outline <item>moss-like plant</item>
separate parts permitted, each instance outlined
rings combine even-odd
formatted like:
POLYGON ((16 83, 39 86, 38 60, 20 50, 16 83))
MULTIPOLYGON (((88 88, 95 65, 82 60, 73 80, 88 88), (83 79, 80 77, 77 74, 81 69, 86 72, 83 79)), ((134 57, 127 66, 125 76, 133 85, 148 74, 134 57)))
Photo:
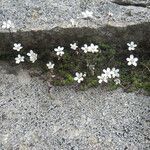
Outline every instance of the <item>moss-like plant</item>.
MULTIPOLYGON (((143 52, 134 42, 128 43, 128 50, 118 50, 105 43, 101 43, 98 37, 91 38, 90 36, 81 36, 78 42, 72 44, 68 43, 68 46, 63 47, 62 45, 57 47, 53 45, 50 47, 46 47, 45 51, 31 50, 25 50, 23 46, 19 43, 14 43, 13 53, 9 55, 1 55, 0 59, 6 59, 10 60, 15 57, 16 64, 19 64, 23 62, 30 63, 37 67, 41 67, 43 73, 48 73, 53 77, 52 84, 55 85, 66 85, 75 84, 78 82, 80 89, 86 89, 92 87, 98 86, 100 83, 103 87, 108 84, 109 89, 115 89, 120 86, 128 91, 136 90, 141 88, 150 92, 150 63, 148 55, 143 52), (135 55, 133 55, 133 50, 135 55), (95 43, 96 45, 92 44, 95 43)), ((94 19, 93 13, 94 12, 87 11, 83 12, 82 11, 83 19, 94 19)), ((2 27, 11 31, 10 28, 13 28, 13 25, 11 21, 4 21, 2 27)), ((72 25, 76 26, 75 20, 72 20, 72 25)), ((11 32, 10 33, 10 37, 13 39, 11 32)), ((109 17, 113 16, 109 12, 109 17)))
MULTIPOLYGON (((119 85, 127 91, 131 91, 139 89, 143 89, 149 92, 150 92, 150 77, 149 79, 150 73, 149 67, 150 62, 147 55, 140 54, 138 53, 140 59, 137 66, 128 66, 127 63, 126 58, 130 55, 126 51, 122 51, 120 52, 117 50, 106 44, 99 44, 98 47, 99 51, 96 53, 84 53, 82 49, 78 47, 77 50, 72 50, 70 47, 64 48, 64 54, 62 57, 58 57, 54 51, 51 52, 49 51, 46 53, 38 55, 38 62, 35 62, 34 65, 35 67, 37 63, 39 67, 40 66, 41 66, 43 73, 49 72, 49 71, 45 64, 51 61, 55 64, 50 70, 51 74, 56 76, 52 79, 52 84, 61 86, 62 85, 67 85, 76 84, 75 79, 74 81, 75 73, 78 72, 86 73, 86 77, 85 77, 83 82, 81 82, 79 88, 83 90, 91 87, 95 87, 99 85, 97 76, 103 73, 103 69, 107 68, 107 67, 111 68, 115 67, 120 69, 120 77, 121 83, 117 85, 115 83, 112 79, 109 83, 102 83, 103 86, 107 85, 109 89, 116 89, 119 85)), ((1 59, 12 59, 12 55, 8 55, 6 56, 0 56, 1 59)), ((25 56, 25 51, 22 50, 21 54, 25 56)), ((27 63, 31 59, 26 59, 27 63)), ((137 50, 138 52, 138 47, 137 50)))

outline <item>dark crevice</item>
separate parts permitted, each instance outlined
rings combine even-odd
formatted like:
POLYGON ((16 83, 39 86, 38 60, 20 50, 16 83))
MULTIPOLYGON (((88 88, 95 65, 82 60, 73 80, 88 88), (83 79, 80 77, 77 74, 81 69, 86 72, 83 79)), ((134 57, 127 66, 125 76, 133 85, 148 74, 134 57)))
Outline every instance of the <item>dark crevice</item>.
POLYGON ((37 31, 19 32, 12 33, 12 38, 11 38, 9 33, 0 33, 0 56, 8 54, 10 55, 14 53, 12 49, 14 43, 22 43, 23 47, 27 50, 30 49, 34 49, 38 50, 37 52, 41 53, 45 53, 48 51, 52 51, 55 47, 62 46, 67 47, 73 42, 78 42, 79 46, 81 46, 86 43, 88 44, 91 43, 107 43, 115 47, 117 47, 117 49, 126 49, 126 43, 133 40, 144 49, 149 50, 150 46, 150 23, 146 22, 148 23, 144 23, 130 26, 126 27, 117 27, 109 26, 101 27, 96 29, 88 28, 69 28, 65 29, 61 28, 56 28, 52 30, 48 31, 48 30, 37 31))
POLYGON ((118 0, 113 1, 111 2, 114 3, 118 5, 127 6, 131 6, 140 7, 144 7, 145 8, 149 6, 150 4, 150 3, 146 4, 142 3, 137 3, 125 2, 118 0))

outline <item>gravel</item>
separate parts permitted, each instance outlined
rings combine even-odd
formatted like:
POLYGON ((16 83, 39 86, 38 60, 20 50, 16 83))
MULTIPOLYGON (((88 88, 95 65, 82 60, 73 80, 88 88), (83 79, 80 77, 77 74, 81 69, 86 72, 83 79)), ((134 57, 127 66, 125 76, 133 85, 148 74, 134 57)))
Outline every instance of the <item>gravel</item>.
POLYGON ((106 91, 100 87, 83 91, 77 91, 73 88, 67 87, 51 87, 50 92, 46 82, 39 77, 31 77, 28 70, 10 66, 5 63, 0 63, 0 150, 150 150, 149 130, 150 128, 149 119, 150 113, 150 97, 133 93, 125 93, 121 88, 114 91, 106 91))

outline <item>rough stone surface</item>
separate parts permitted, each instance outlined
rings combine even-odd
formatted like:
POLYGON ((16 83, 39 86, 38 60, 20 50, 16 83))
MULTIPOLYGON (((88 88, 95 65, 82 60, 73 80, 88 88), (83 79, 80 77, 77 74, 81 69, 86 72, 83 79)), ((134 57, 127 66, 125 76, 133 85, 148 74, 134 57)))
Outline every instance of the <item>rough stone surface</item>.
MULTIPOLYGON (((6 54, 11 52, 12 50, 13 43, 17 42, 21 42, 26 49, 36 49, 42 51, 48 48, 50 49, 51 45, 57 46, 60 45, 64 46, 70 44, 70 42, 77 41, 81 40, 81 38, 89 36, 92 41, 100 40, 109 44, 113 44, 116 46, 120 45, 121 50, 128 41, 134 40, 138 45, 145 46, 141 48, 147 50, 150 46, 150 17, 149 0, 145 1, 136 0, 132 0, 128 1, 122 0, 116 1, 118 0, 25 0, 23 3, 22 0, 15 0, 11 1, 7 0, 0 0, 0 26, 2 23, 2 21, 9 19, 13 21, 15 25, 15 29, 11 30, 15 33, 13 34, 9 35, 8 31, 0 29, 0 54, 6 54), (94 19, 91 19, 88 21, 82 18, 81 13, 87 9, 94 12, 94 19), (71 18, 77 19, 78 25, 76 28, 72 28, 70 21, 71 18), (113 12, 113 17, 108 17, 109 12, 113 12)), ((83 43, 87 41, 81 41, 83 43)))
MULTIPOLYGON (((20 29, 21 31, 42 30, 50 30, 56 27, 68 27, 71 18, 82 18, 81 13, 87 9, 93 11, 95 18, 87 24, 87 20, 79 19, 79 27, 87 26, 94 27, 99 27, 108 24, 108 23, 114 26, 125 26, 130 25, 137 24, 150 21, 150 9, 141 7, 132 6, 132 5, 127 7, 123 5, 118 5, 117 3, 113 3, 112 0, 56 0, 25 0, 23 3, 22 0, 15 0, 11 1, 7 0, 1 0, 0 4, 0 25, 3 20, 11 19, 14 23, 16 27, 16 29, 20 29), (114 14, 113 18, 109 20, 107 15, 109 11, 114 14)), ((141 1, 131 0, 127 2, 129 2, 132 4, 136 3, 137 4, 146 4, 150 2, 150 1, 141 1)), ((126 1, 119 0, 120 3, 126 1)))
POLYGON ((150 111, 150 97, 133 93, 125 93, 120 89, 111 92, 107 92, 99 88, 93 89, 83 92, 74 90, 68 87, 52 87, 49 92, 46 82, 45 82, 37 77, 31 77, 28 70, 23 69, 10 66, 8 64, 0 63, 0 150, 75 150, 150 150, 150 144, 149 134, 150 126, 149 121, 150 111))

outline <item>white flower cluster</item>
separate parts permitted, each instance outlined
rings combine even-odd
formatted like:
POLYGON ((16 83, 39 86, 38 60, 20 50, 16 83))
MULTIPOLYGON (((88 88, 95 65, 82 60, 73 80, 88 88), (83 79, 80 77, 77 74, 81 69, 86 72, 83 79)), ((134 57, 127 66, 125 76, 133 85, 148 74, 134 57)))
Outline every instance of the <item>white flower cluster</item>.
MULTIPOLYGON (((30 50, 28 54, 27 52, 27 57, 28 55, 30 60, 33 64, 37 59, 38 54, 37 56, 37 54, 32 51, 34 50, 30 50)), ((19 52, 23 47, 21 44, 22 43, 14 43, 13 51, 14 50, 19 52)), ((22 62, 24 62, 25 57, 20 55, 19 53, 18 55, 15 59, 17 65, 18 64, 22 62)), ((54 64, 50 62, 45 65, 49 68, 47 69, 53 69, 54 68, 54 64)))
POLYGON ((13 51, 14 50, 15 50, 19 52, 23 47, 22 48, 21 43, 14 43, 13 51))
MULTIPOLYGON (((94 13, 92 11, 86 10, 83 12, 82 12, 80 16, 82 17, 78 17, 75 19, 71 18, 70 21, 72 27, 77 27, 78 25, 78 24, 77 20, 80 19, 86 19, 86 20, 90 19, 94 19, 97 17, 94 17, 94 13)), ((113 13, 109 11, 106 15, 108 16, 108 20, 109 19, 113 17, 113 13)))
POLYGON ((113 17, 114 14, 113 13, 109 11, 107 15, 109 16, 107 17, 113 17))
POLYGON ((24 58, 26 57, 20 55, 19 53, 18 55, 15 59, 17 65, 18 64, 21 62, 24 62, 24 58))
MULTIPOLYGON (((18 55, 15 59, 17 65, 18 64, 22 62, 24 62, 24 58, 26 57, 20 55, 19 53, 18 55)), ((22 48, 21 43, 14 43, 13 51, 14 50, 19 52, 23 47, 22 48)))
POLYGON ((56 52, 56 55, 60 56, 64 55, 64 47, 62 47, 59 46, 53 50, 56 52))
POLYGON ((93 18, 93 12, 91 11, 85 10, 87 11, 83 12, 82 13, 83 18, 87 19, 88 18, 93 18))
POLYGON ((114 78, 117 78, 117 80, 116 79, 113 81, 117 84, 121 84, 120 83, 120 79, 118 79, 120 77, 119 70, 120 69, 111 68, 113 69, 107 68, 108 69, 103 69, 103 73, 99 76, 96 77, 99 79, 99 83, 106 82, 104 83, 108 83, 108 79, 114 78), (118 80, 119 82, 117 82, 118 80))
MULTIPOLYGON (((88 52, 95 53, 99 52, 98 47, 98 45, 94 45, 92 42, 89 47, 87 44, 83 44, 85 45, 82 47, 81 46, 81 50, 85 51, 83 52, 86 53, 88 52)), ((59 46, 53 50, 55 51, 57 56, 61 56, 60 57, 64 55, 64 47, 62 47, 59 46)), ((75 43, 71 44, 70 43, 70 48, 73 50, 77 50, 78 48, 77 44, 75 43)))
MULTIPOLYGON (((98 47, 98 45, 94 45, 93 43, 89 46, 88 47, 86 43, 83 48, 82 46, 81 48, 84 52, 85 53, 89 52, 94 53, 99 52, 98 47)), ((64 47, 59 46, 53 50, 55 51, 57 56, 61 57, 65 54, 64 51, 64 47)), ((28 52, 27 55, 28 56, 29 56, 31 62, 34 63, 37 59, 38 54, 37 56, 37 54, 32 51, 34 50, 30 50, 29 54, 28 52)), ((20 44, 22 43, 14 43, 13 51, 14 50, 20 52, 20 50, 24 47, 20 44)), ((24 58, 26 57, 20 55, 19 53, 18 55, 15 59, 17 64, 21 63, 19 62, 24 62, 24 58)), ((70 44, 70 48, 73 50, 77 50, 78 47, 76 43, 72 43, 74 44, 70 44)), ((45 65, 49 68, 47 69, 52 69, 54 68, 54 64, 51 62, 50 62, 45 65)))
POLYGON ((31 62, 34 63, 37 59, 37 54, 32 51, 34 50, 30 50, 29 54, 28 52, 27 55, 28 56, 29 56, 31 62))
POLYGON ((77 19, 89 19, 93 19, 94 18, 93 13, 92 11, 86 10, 80 14, 83 16, 80 17, 76 17, 78 18, 76 19, 71 18, 70 21, 70 22, 73 27, 77 27, 78 25, 77 19))
POLYGON ((71 24, 73 27, 77 27, 78 26, 78 22, 74 19, 72 19, 74 18, 70 19, 71 24))
MULTIPOLYGON (((30 50, 29 54, 28 52, 27 55, 28 56, 29 56, 31 62, 34 63, 37 59, 37 54, 32 51, 34 50, 30 50)), ((19 53, 18 56, 15 58, 16 64, 20 64, 18 63, 24 62, 25 57, 20 55, 19 53)), ((24 47, 22 47, 21 43, 14 43, 13 51, 14 50, 20 52, 20 50, 24 47)))
POLYGON ((82 74, 84 73, 79 73, 77 72, 75 73, 76 77, 75 75, 74 80, 78 82, 79 83, 81 83, 84 79, 85 76, 86 78, 86 73, 82 74))
MULTIPOLYGON (((99 76, 97 76, 97 77, 99 81, 97 82, 101 83, 103 82, 108 83, 108 80, 112 78, 113 78, 115 83, 118 84, 121 82, 119 78, 120 77, 119 70, 120 69, 112 68, 113 69, 108 68, 107 69, 103 69, 103 73, 99 76)), ((83 47, 81 47, 81 49, 84 53, 88 53, 88 52, 92 53, 96 53, 99 52, 98 45, 94 45, 92 42, 89 46, 86 44, 85 43, 83 47)), ((81 83, 84 79, 86 77, 86 73, 76 72, 75 75, 74 80, 78 82, 79 83, 81 83)), ((126 59, 128 62, 129 67, 130 65, 137 66, 137 64, 138 58, 134 57, 134 56, 132 53, 129 58, 126 58, 126 59)), ((30 61, 33 63, 37 60, 38 54, 34 53, 33 50, 30 50, 27 54, 27 56, 29 56, 30 61)), ((14 24, 9 20, 7 21, 3 21, 2 29, 7 29, 14 28, 14 24)), ((65 54, 64 49, 64 47, 59 46, 53 50, 55 51, 57 56, 61 57, 65 54)), ((82 12, 83 18, 93 18, 93 14, 94 13, 87 10, 84 12, 82 12)), ((129 43, 127 43, 128 49, 129 51, 133 51, 137 47, 137 43, 136 45, 133 41, 129 43)), ((14 43, 13 51, 14 50, 20 52, 23 48, 24 47, 20 44, 22 43, 14 43)), ((22 62, 24 62, 25 56, 21 56, 19 53, 18 55, 15 59, 17 65, 18 64, 22 62)), ((73 50, 79 50, 77 43, 72 43, 74 44, 70 44, 70 48, 73 50)), ((48 69, 53 69, 55 65, 51 62, 49 61, 46 65, 48 69)), ((72 25, 76 26, 77 24, 75 20, 73 19, 71 19, 71 21, 72 25)), ((109 13, 109 16, 113 16, 113 14, 111 13, 109 13)), ((77 52, 78 54, 78 51, 77 52)))
POLYGON ((45 65, 49 68, 47 69, 53 69, 55 64, 54 64, 51 62, 50 62, 45 65))
MULTIPOLYGON (((108 68, 107 69, 103 69, 103 73, 99 76, 97 76, 97 77, 99 81, 97 82, 101 83, 103 82, 108 83, 108 80, 112 78, 113 78, 115 83, 118 84, 120 84, 120 78, 119 80, 120 75, 119 73, 119 69, 113 68, 112 69, 108 68)), ((89 47, 86 43, 83 47, 80 48, 86 53, 91 52, 91 53, 95 53, 99 52, 98 47, 98 45, 94 45, 92 42, 89 47)), ((76 72, 76 77, 73 79, 79 83, 81 83, 84 79, 85 76, 86 78, 86 74, 76 72)), ((128 61, 128 65, 132 65, 137 66, 137 64, 138 58, 134 58, 133 54, 132 56, 131 54, 130 57, 126 59, 128 61)), ((34 50, 30 50, 30 52, 26 55, 30 57, 30 60, 33 64, 37 59, 37 54, 32 51, 34 50)), ((56 55, 60 56, 60 57, 64 55, 64 47, 62 47, 59 46, 53 50, 56 52, 56 55)), ((18 51, 18 52, 23 48, 20 43, 15 43, 13 49, 14 50, 18 51)), ((19 62, 24 62, 24 59, 25 57, 18 54, 18 57, 15 58, 17 64, 21 63, 19 62)), ((53 69, 55 65, 51 62, 48 62, 46 65, 48 69, 53 69)), ((77 44, 75 43, 69 45, 72 50, 77 50, 78 48, 77 44)), ((134 42, 131 42, 132 48, 128 48, 131 50, 133 50, 133 47, 136 47, 136 43, 135 45, 134 42)), ((130 43, 126 44, 129 45, 129 44, 130 43)))
POLYGON ((78 47, 76 43, 72 44, 70 44, 71 49, 76 50, 77 50, 78 47))
POLYGON ((127 43, 128 47, 129 52, 130 51, 135 50, 136 46, 137 48, 137 44, 135 44, 132 40, 130 43, 127 43))
MULTIPOLYGON (((102 82, 108 83, 109 78, 110 79, 113 79, 116 84, 120 84, 121 82, 119 78, 120 76, 119 71, 120 70, 115 68, 109 69, 111 68, 105 68, 107 69, 103 69, 103 73, 101 75, 97 76, 99 84, 100 83, 104 83, 102 82)), ((78 53, 78 49, 79 51, 80 49, 85 53, 96 53, 100 52, 98 45, 94 45, 92 42, 90 45, 84 44, 79 50, 77 43, 72 43, 74 44, 70 44, 70 48, 78 53)), ((125 59, 129 62, 127 63, 129 66, 134 65, 132 66, 137 66, 137 64, 138 58, 134 57, 133 53, 129 56, 130 57, 125 59)), ((84 10, 86 11, 81 13, 82 17, 79 18, 81 19, 86 19, 86 20, 94 18, 93 13, 92 11, 84 10)), ((83 81, 86 76, 86 73, 78 72, 76 72, 75 75, 74 80, 80 83, 83 81)), ((29 56, 29 60, 33 63, 37 60, 38 54, 37 54, 32 50, 31 50, 25 55, 29 56)), ((4 20, 1 28, 11 30, 9 29, 14 28, 14 24, 9 20, 5 21, 4 20)), ((61 57, 65 54, 64 49, 64 47, 59 46, 53 50, 55 51, 57 56, 61 57)), ((128 49, 130 51, 134 51, 137 46, 132 40, 130 43, 127 43, 128 49)), ((24 47, 20 44, 22 43, 14 43, 13 51, 14 50, 20 52, 23 48, 24 47)), ((17 65, 18 64, 25 61, 25 56, 21 56, 19 53, 18 55, 15 59, 17 65)), ((50 61, 46 64, 46 65, 48 69, 53 69, 55 65, 55 64, 50 61)), ((78 25, 77 21, 73 18, 69 20, 74 27, 78 25)), ((109 12, 107 15, 110 17, 113 17, 113 13, 109 12)), ((92 70, 96 69, 92 66, 94 69, 92 70)))
MULTIPOLYGON (((135 56, 131 54, 129 58, 126 58, 127 62, 128 60, 128 65, 131 66, 131 65, 136 66, 137 66, 137 64, 138 58, 134 57, 135 56)), ((131 51, 135 50, 136 46, 137 48, 137 43, 136 45, 133 41, 131 43, 127 43, 128 47, 128 50, 131 51)))
POLYGON ((95 53, 99 52, 98 47, 98 45, 94 45, 92 42, 90 46, 89 46, 86 44, 85 43, 83 47, 80 48, 84 51, 84 53, 90 52, 93 53, 95 53))
POLYGON ((128 65, 131 66, 129 65, 137 66, 137 64, 138 58, 134 57, 134 55, 130 55, 130 57, 125 59, 128 61, 128 65))
POLYGON ((7 29, 14 28, 14 24, 9 20, 5 21, 3 21, 2 26, 3 29, 7 29))
MULTIPOLYGON (((111 68, 113 69, 108 68, 107 69, 103 69, 103 74, 102 72, 101 76, 97 76, 97 77, 99 81, 97 82, 102 83, 103 82, 108 83, 108 79, 109 79, 113 78, 115 83, 118 84, 120 84, 120 78, 119 80, 120 74, 119 73, 119 69, 111 68)), ((86 78, 86 74, 76 72, 75 74, 76 76, 75 75, 74 80, 78 82, 79 83, 81 83, 84 79, 85 76, 86 78)))

